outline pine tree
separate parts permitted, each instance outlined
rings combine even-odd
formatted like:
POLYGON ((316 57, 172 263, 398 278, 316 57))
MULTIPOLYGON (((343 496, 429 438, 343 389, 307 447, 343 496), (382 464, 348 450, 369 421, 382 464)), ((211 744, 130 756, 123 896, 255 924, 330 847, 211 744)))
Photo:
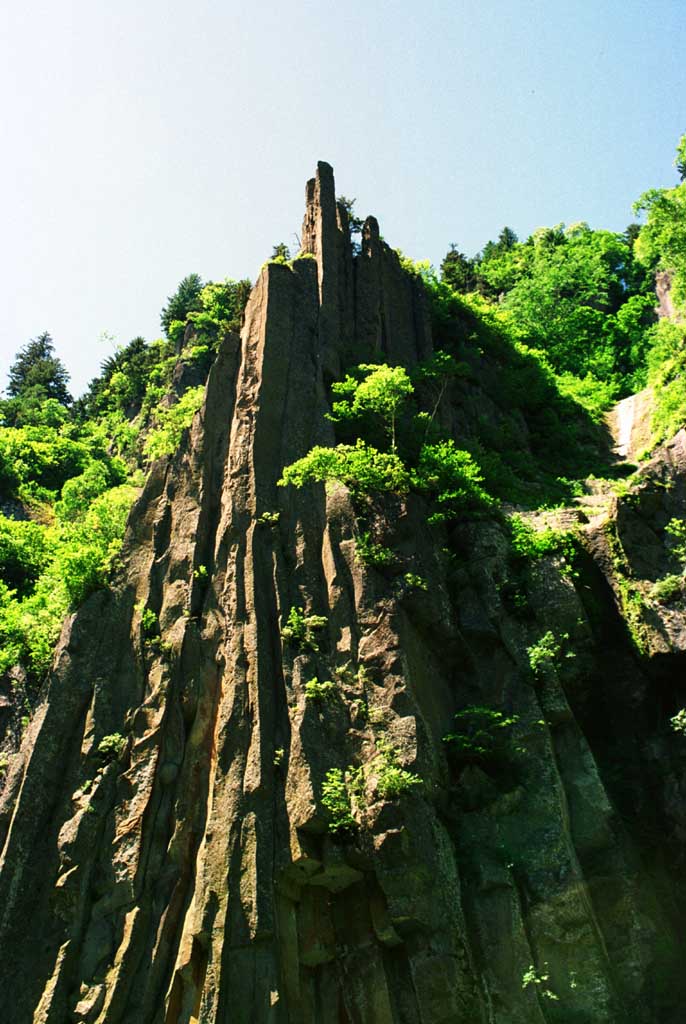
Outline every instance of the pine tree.
POLYGON ((173 296, 168 297, 167 304, 162 310, 160 316, 161 325, 165 333, 169 338, 169 331, 172 321, 178 321, 185 322, 189 312, 198 311, 203 307, 200 296, 203 286, 202 278, 195 272, 183 278, 173 296))
POLYGON ((7 393, 11 399, 41 401, 51 398, 66 406, 72 404, 72 398, 68 390, 69 374, 60 359, 55 356, 52 338, 47 331, 33 339, 19 351, 10 369, 7 393))

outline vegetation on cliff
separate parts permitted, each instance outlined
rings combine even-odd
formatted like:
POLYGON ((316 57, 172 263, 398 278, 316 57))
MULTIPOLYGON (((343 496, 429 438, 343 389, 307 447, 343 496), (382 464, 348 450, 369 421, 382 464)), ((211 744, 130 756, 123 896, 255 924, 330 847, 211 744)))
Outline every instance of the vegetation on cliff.
MULTIPOLYGON (((622 234, 592 229, 585 223, 541 229, 521 243, 509 227, 470 259, 451 246, 438 273, 428 264, 401 257, 402 266, 422 279, 430 298, 436 354, 414 368, 368 362, 352 366, 342 380, 331 384, 331 413, 338 444, 317 448, 283 471, 283 484, 338 479, 363 499, 384 492, 425 494, 433 523, 481 513, 503 500, 531 506, 570 500, 588 474, 612 475, 602 417, 615 399, 650 383, 655 389, 654 444, 676 430, 686 417, 685 329, 682 321, 655 321, 653 283, 657 267, 672 272, 674 299, 683 302, 686 277, 686 241, 683 228, 686 181, 675 188, 645 192, 635 207, 648 215, 644 227, 632 225, 622 234), (469 410, 458 425, 445 418, 449 406, 469 410)), ((20 661, 36 683, 46 669, 65 614, 95 588, 104 584, 115 566, 128 511, 151 461, 173 451, 202 400, 204 380, 223 336, 238 329, 251 286, 248 280, 203 283, 198 274, 189 274, 169 298, 160 316, 166 337, 149 343, 137 337, 104 361, 101 372, 75 403, 68 392, 68 376, 46 332, 18 353, 0 409, 0 494, 4 502, 0 528, 0 671, 20 661)), ((392 564, 394 556, 361 521, 358 555, 370 564, 392 564)), ((362 227, 350 200, 342 203, 356 233, 362 227)), ((283 246, 276 246, 273 259, 287 261, 283 246)))

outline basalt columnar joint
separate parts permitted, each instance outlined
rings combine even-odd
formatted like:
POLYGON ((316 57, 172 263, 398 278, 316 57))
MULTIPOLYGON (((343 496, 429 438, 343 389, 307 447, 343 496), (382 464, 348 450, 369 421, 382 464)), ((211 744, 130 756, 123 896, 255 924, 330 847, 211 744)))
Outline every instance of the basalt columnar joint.
POLYGON ((404 588, 355 556, 355 507, 344 487, 277 487, 283 468, 315 446, 334 443, 326 389, 354 361, 415 364, 433 351, 425 290, 381 238, 375 218, 365 220, 360 254, 353 256, 345 210, 337 204, 332 168, 322 162, 307 189, 301 247, 316 258, 265 264, 248 303, 242 335, 227 338, 211 370, 203 406, 174 457, 157 461, 131 514, 119 574, 110 590, 95 594, 66 622, 47 686, 7 778, 0 808, 0 993, 8 1024, 511 1024, 557 1022, 677 1022, 684 995, 678 936, 683 924, 684 888, 675 851, 686 830, 683 752, 660 724, 683 696, 685 635, 678 611, 644 621, 649 651, 640 657, 622 616, 620 570, 643 580, 667 566, 661 529, 686 506, 684 437, 652 460, 631 502, 615 500, 608 530, 590 529, 579 578, 564 573, 554 556, 539 561, 527 581, 530 614, 520 617, 507 598, 508 539, 498 517, 454 525, 451 542, 462 557, 450 560, 417 495, 396 500, 393 545, 427 579, 427 590, 404 588), (456 767, 443 741, 458 709, 471 705, 509 708, 518 720, 518 748, 497 771, 475 761, 456 767), (356 827, 333 832, 322 790, 332 768, 347 773, 356 827), (527 651, 547 631, 568 639, 570 656, 534 676, 527 651), (381 796, 378 781, 389 749, 398 765, 422 779, 399 796, 381 796), (323 619, 311 644, 295 644, 282 629, 292 608, 323 619), (325 701, 307 698, 307 683, 335 682, 325 701), (653 560, 640 560, 650 534, 653 560), (121 736, 117 750, 102 740, 121 736))

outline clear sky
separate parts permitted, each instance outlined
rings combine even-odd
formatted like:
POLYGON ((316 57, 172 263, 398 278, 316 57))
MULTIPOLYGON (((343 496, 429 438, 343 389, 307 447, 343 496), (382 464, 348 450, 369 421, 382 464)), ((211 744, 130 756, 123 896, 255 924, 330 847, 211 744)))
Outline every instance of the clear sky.
POLYGON ((254 276, 277 241, 292 243, 302 221, 304 185, 320 158, 334 165, 338 192, 357 199, 358 214, 375 213, 388 243, 438 264, 451 241, 471 255, 508 223, 523 237, 538 226, 586 219, 593 226, 621 230, 632 220, 631 203, 648 187, 676 184, 672 162, 678 137, 686 130, 686 1, 682 0, 436 0, 413 1, 210 0, 6 0, 0 12, 0 80, 3 309, 0 324, 0 381, 20 345, 48 329, 79 393, 117 343, 160 336, 159 310, 184 275, 197 271, 205 280, 254 276))

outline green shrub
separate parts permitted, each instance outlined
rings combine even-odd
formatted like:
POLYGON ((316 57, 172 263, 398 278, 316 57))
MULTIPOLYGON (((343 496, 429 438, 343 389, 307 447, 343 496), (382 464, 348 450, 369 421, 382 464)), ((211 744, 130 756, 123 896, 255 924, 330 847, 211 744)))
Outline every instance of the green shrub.
POLYGON ((479 466, 467 451, 458 449, 451 439, 434 444, 425 444, 420 448, 418 463, 411 476, 412 483, 418 490, 428 492, 434 497, 435 509, 428 518, 429 523, 439 523, 455 519, 469 512, 486 510, 494 506, 493 500, 482 487, 483 479, 479 466))
POLYGON ((394 799, 421 784, 421 779, 414 773, 403 768, 400 764, 397 750, 387 741, 379 738, 377 745, 379 752, 374 763, 377 774, 376 792, 383 799, 394 799))
POLYGON ((137 606, 140 616, 140 623, 142 632, 146 636, 151 636, 156 632, 158 625, 158 616, 153 610, 142 604, 137 606))
POLYGON ((675 731, 680 733, 686 737, 686 709, 681 709, 677 714, 670 719, 671 726, 675 731))
POLYGON ((654 584, 649 595, 651 599, 661 604, 668 604, 680 599, 683 595, 684 585, 684 578, 679 575, 668 575, 654 584))
MULTIPOLYGON (((547 631, 536 643, 527 648, 529 664, 534 675, 541 675, 546 669, 554 667, 558 663, 562 650, 562 642, 569 640, 569 634, 564 634, 558 639, 551 631, 547 631)), ((568 652, 564 657, 574 657, 573 652, 568 652)))
POLYGON ((396 454, 381 452, 360 439, 353 445, 339 445, 332 448, 317 446, 302 458, 284 469, 278 486, 292 484, 298 488, 310 482, 320 482, 339 481, 357 495, 369 495, 379 492, 406 493, 409 487, 410 478, 404 463, 396 454))
POLYGON ((305 697, 306 701, 316 703, 323 703, 332 701, 335 697, 337 693, 336 685, 330 680, 319 682, 315 677, 305 683, 305 697))
POLYGON ((513 753, 511 729, 520 719, 515 715, 507 716, 503 713, 492 708, 472 705, 454 715, 454 730, 442 737, 452 760, 462 763, 488 763, 509 758, 513 753))
POLYGON ((379 568, 389 568, 397 562, 397 557, 393 550, 379 543, 375 542, 369 532, 363 532, 355 539, 355 551, 356 555, 364 564, 379 568))
POLYGON ((16 590, 19 595, 23 596, 30 591, 49 562, 51 554, 51 532, 43 525, 30 521, 18 521, 0 516, 0 577, 7 586, 16 590))
POLYGON ((304 608, 293 606, 290 610, 285 624, 281 630, 281 635, 284 640, 301 649, 309 649, 316 652, 319 648, 314 631, 324 628, 328 621, 326 616, 312 615, 305 615, 304 608))
POLYGON ((403 580, 406 586, 410 590, 419 590, 424 592, 428 592, 428 585, 424 579, 420 576, 410 572, 406 572, 403 577, 403 580))
POLYGON ((322 804, 327 811, 330 817, 328 828, 333 835, 340 835, 354 831, 357 827, 357 822, 353 816, 349 784, 346 774, 342 769, 332 768, 326 772, 322 786, 322 804))
POLYGON ((170 406, 158 405, 154 413, 155 428, 150 431, 144 446, 144 451, 147 457, 152 460, 171 454, 176 450, 180 442, 183 431, 190 426, 196 413, 202 405, 205 390, 203 386, 189 388, 175 404, 170 406))
POLYGON ((665 531, 673 538, 672 551, 683 567, 686 569, 686 520, 679 518, 672 518, 665 527, 665 531))
POLYGON ((97 750, 103 762, 108 763, 119 759, 125 750, 127 740, 121 733, 114 733, 104 737, 98 745, 97 750))
POLYGON ((571 530, 558 530, 548 527, 541 530, 536 530, 520 516, 515 514, 508 519, 510 535, 511 550, 515 558, 526 560, 536 560, 554 554, 560 555, 567 571, 571 571, 575 557, 574 534, 571 530))

